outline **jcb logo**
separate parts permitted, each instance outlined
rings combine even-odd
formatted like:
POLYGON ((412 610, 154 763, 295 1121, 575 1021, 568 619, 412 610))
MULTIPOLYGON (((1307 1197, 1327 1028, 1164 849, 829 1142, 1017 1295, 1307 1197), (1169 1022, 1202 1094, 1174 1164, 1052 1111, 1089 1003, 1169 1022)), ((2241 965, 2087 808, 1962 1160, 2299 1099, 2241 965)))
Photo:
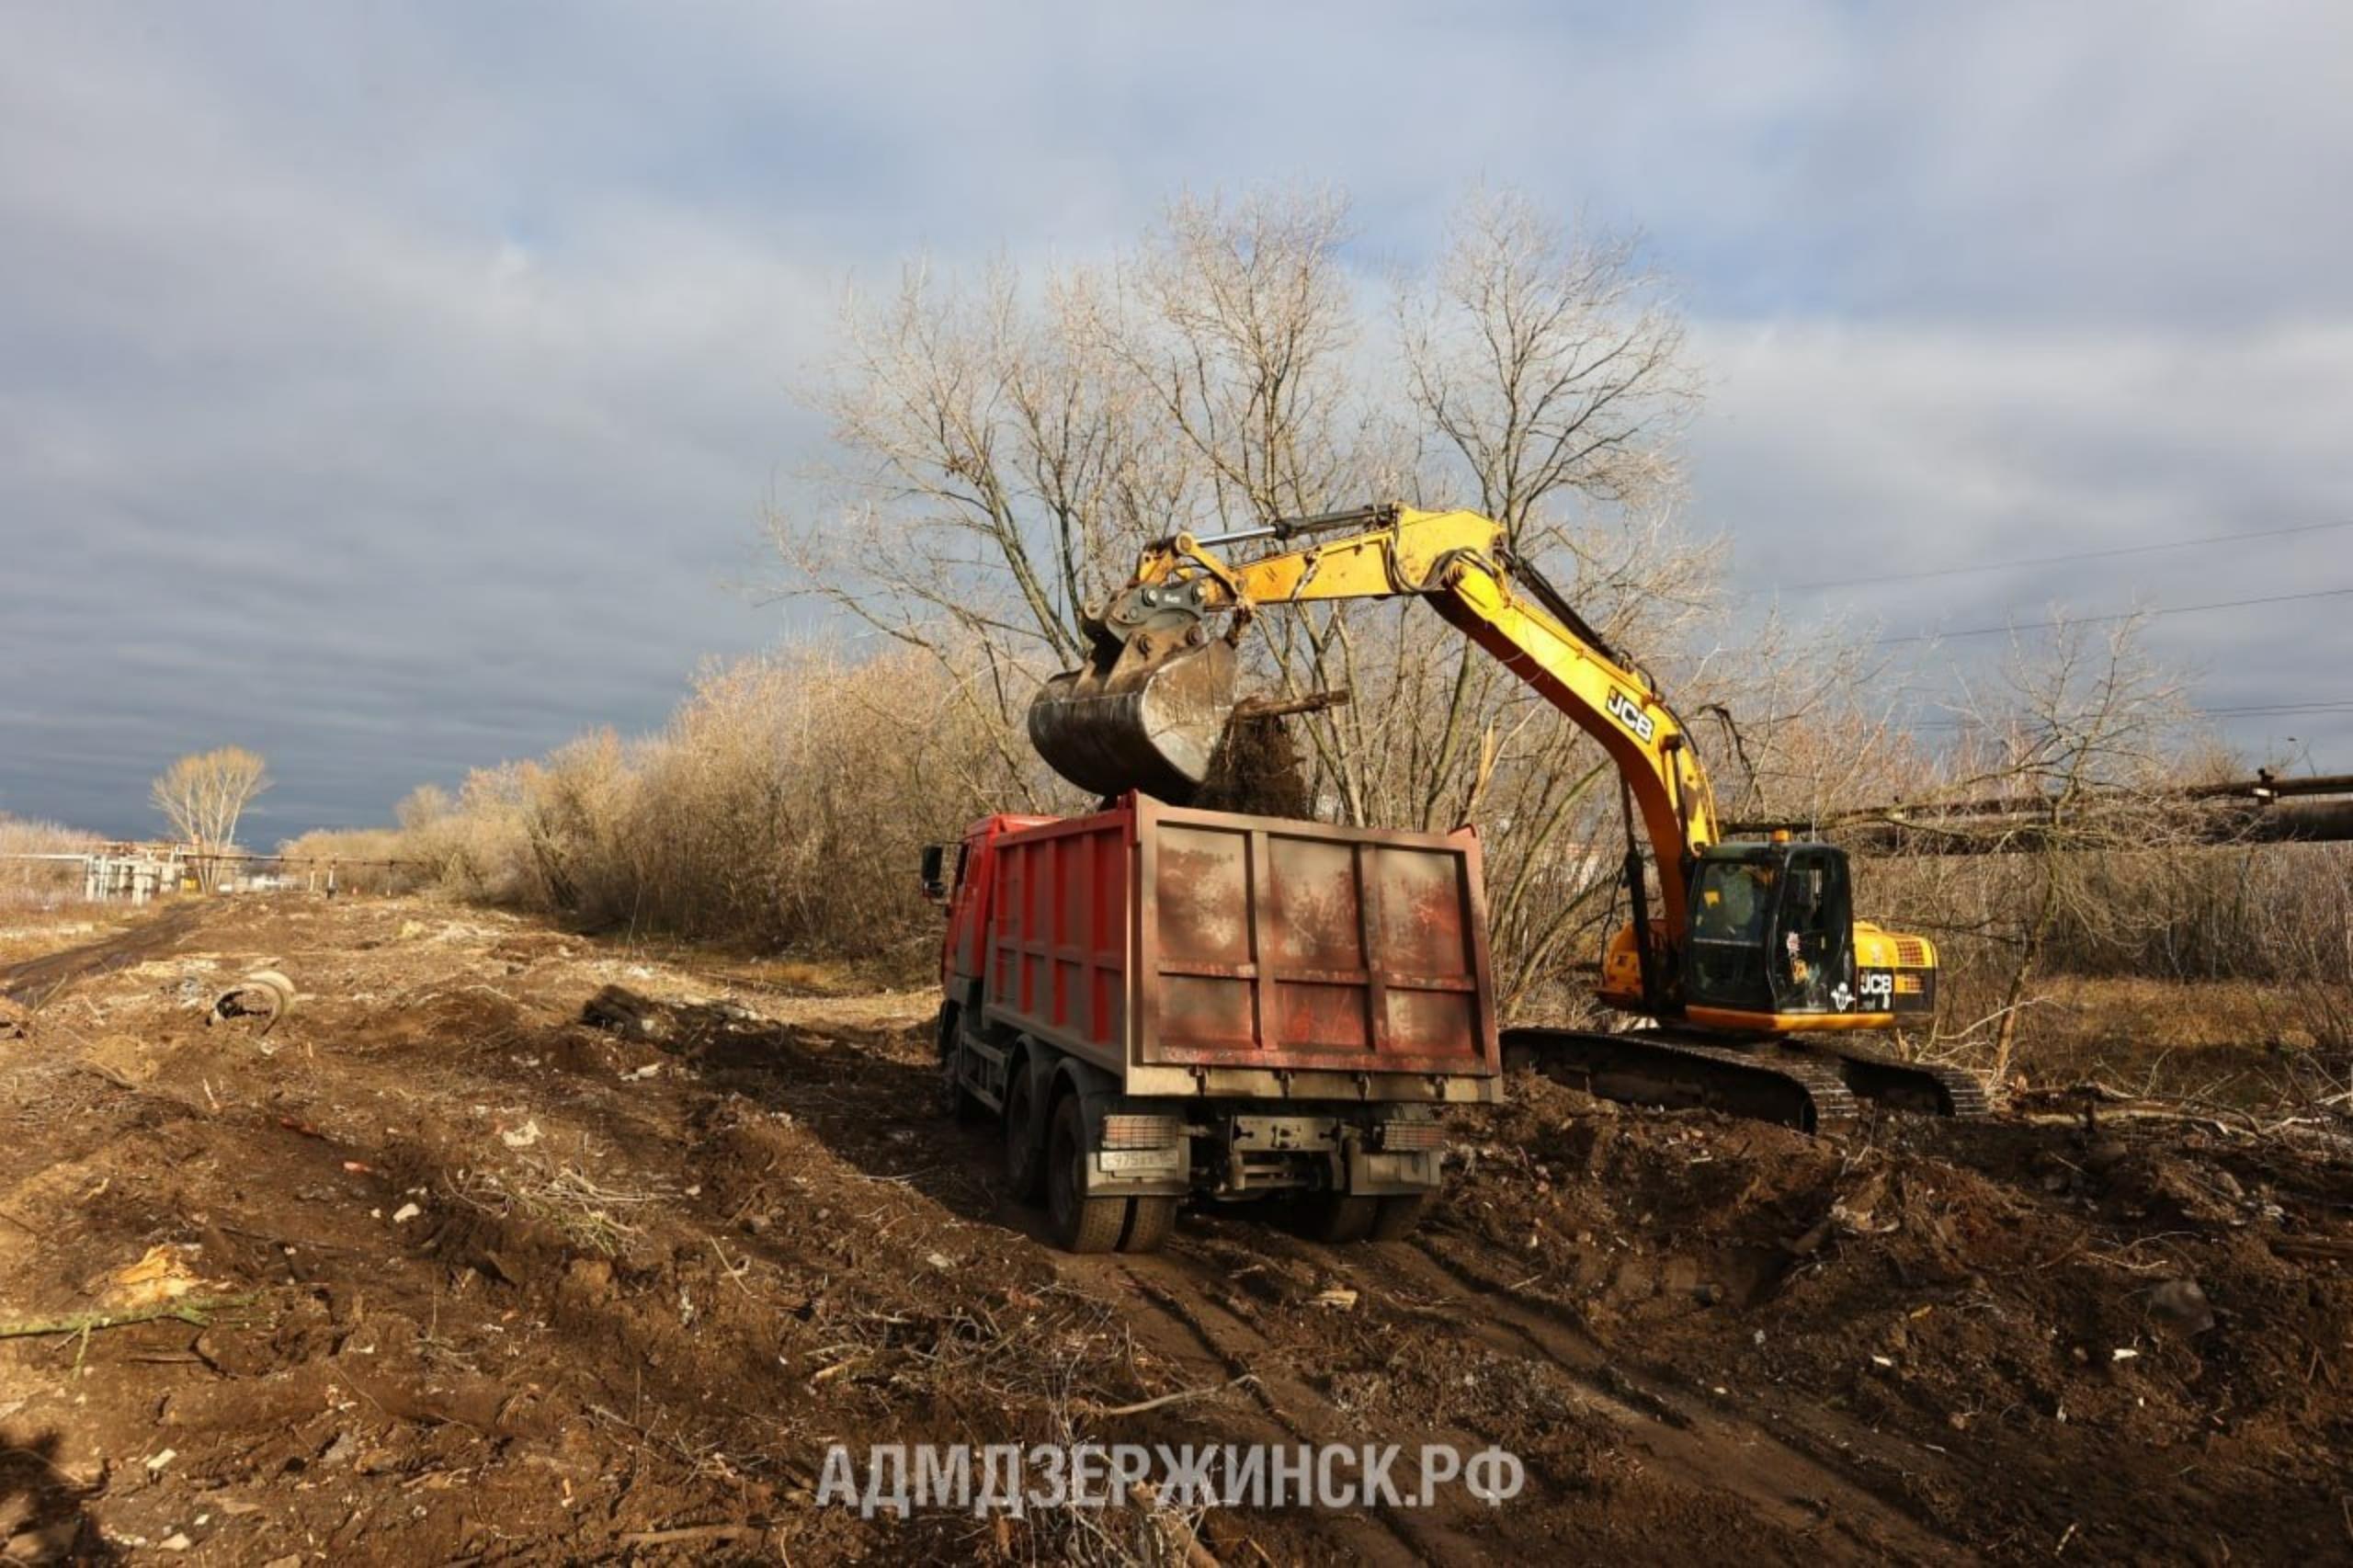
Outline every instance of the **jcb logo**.
POLYGON ((1618 688, 1612 687, 1605 702, 1606 710, 1642 741, 1648 743, 1654 735, 1656 720, 1643 710, 1634 699, 1618 688))

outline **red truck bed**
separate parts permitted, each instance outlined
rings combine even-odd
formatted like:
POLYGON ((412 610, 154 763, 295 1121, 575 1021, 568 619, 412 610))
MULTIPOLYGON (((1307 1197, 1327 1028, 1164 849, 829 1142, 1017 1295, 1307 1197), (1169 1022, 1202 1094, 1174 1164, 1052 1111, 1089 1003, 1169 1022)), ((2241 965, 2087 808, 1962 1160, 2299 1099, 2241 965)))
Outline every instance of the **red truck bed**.
POLYGON ((1159 1068, 1493 1078, 1499 1065, 1477 836, 1379 831, 1178 808, 1135 795, 1112 811, 1021 829, 1000 839, 984 946, 989 1017, 1118 1072, 1159 1068))

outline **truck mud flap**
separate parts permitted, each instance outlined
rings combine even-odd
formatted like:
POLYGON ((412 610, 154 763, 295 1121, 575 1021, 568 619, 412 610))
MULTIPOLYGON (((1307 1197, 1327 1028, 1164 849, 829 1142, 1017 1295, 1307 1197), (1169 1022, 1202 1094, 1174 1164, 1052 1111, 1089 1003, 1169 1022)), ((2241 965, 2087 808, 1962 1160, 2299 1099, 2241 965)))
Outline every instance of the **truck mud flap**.
POLYGON ((1190 1141, 1182 1113, 1148 1102, 1129 1101, 1115 1094, 1097 1093, 1081 1096, 1080 1106, 1089 1151, 1085 1188, 1086 1196, 1184 1197, 1190 1189, 1190 1141))
POLYGON ((1345 1189, 1351 1196, 1391 1197, 1434 1191, 1440 1184, 1441 1155, 1438 1148, 1396 1149, 1372 1147, 1362 1128, 1348 1125, 1340 1134, 1344 1154, 1345 1189))

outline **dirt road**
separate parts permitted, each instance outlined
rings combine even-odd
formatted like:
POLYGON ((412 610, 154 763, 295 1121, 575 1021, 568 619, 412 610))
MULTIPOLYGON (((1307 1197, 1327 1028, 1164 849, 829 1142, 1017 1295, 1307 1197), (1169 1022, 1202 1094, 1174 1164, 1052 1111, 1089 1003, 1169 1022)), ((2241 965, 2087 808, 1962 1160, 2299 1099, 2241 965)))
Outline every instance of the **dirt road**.
POLYGON ((31 1039, 0 1044, 0 1314, 18 1325, 123 1306, 226 1302, 189 1316, 0 1341, 0 1534, 16 1558, 123 1553, 226 1562, 958 1558, 1271 1562, 1673 1561, 2274 1560, 2353 1551, 2344 1465, 2353 1322, 2353 1157, 2324 1132, 2163 1122, 1882 1126, 1836 1144, 1697 1115, 1636 1118, 1529 1077, 1503 1117, 1454 1121, 1455 1185, 1415 1242, 1327 1249, 1258 1218, 1188 1214, 1164 1256, 1074 1259, 1044 1246, 1029 1212, 1000 1200, 993 1136, 933 1111, 925 995, 786 995, 756 966, 639 951, 439 903, 284 900, 185 907, 6 971, 0 987, 40 1002, 31 1039), (919 1510, 904 1520, 819 1502, 828 1445, 919 1444, 1073 1442, 1397 1446, 1409 1498, 1425 1444, 1518 1455, 1526 1485, 1499 1504, 1444 1484, 1429 1507, 919 1510), (262 965, 291 975, 305 997, 271 1032, 201 1021, 213 991, 262 965), (583 1005, 610 983, 678 1006, 641 1034, 583 1023, 583 1005))

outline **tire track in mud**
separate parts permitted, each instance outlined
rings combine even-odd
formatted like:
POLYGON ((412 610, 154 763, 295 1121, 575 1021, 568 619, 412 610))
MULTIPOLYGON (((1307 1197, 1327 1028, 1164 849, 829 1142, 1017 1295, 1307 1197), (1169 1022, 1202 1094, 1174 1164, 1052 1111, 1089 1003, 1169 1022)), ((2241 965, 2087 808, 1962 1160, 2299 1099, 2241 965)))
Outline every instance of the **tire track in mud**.
MULTIPOLYGON (((1765 1426, 1701 1403, 1627 1370, 1578 1328, 1495 1283, 1437 1237, 1385 1246, 1327 1249, 1270 1227, 1245 1230, 1245 1250, 1301 1262, 1360 1287, 1369 1304, 1410 1320, 1414 1334, 1438 1334, 1519 1360, 1546 1365, 1570 1386, 1577 1411, 1637 1455, 1654 1484, 1733 1502, 1758 1522, 1788 1536, 1813 1539, 1835 1559, 1947 1564, 1975 1561, 1972 1553, 1765 1426), (1426 1298, 1427 1304, 1395 1303, 1400 1286, 1426 1298)), ((1291 1370, 1291 1354, 1215 1299, 1230 1272, 1181 1240, 1170 1252, 1144 1257, 1078 1258, 1054 1255, 1061 1272, 1126 1299, 1138 1335, 1177 1363, 1203 1367, 1203 1383, 1250 1374, 1258 1408, 1284 1439, 1307 1443, 1395 1442, 1409 1455, 1425 1443, 1447 1443, 1468 1454, 1489 1445, 1491 1435, 1430 1421, 1405 1431, 1378 1429, 1359 1415, 1343 1410, 1291 1370)), ((1370 1508, 1361 1516, 1317 1516, 1334 1543, 1368 1562, 1468 1561, 1487 1558, 1508 1543, 1460 1528, 1484 1515, 1459 1488, 1438 1493, 1455 1508, 1370 1508)), ((1564 1486, 1531 1460, 1522 1506, 1564 1486)), ((1413 1470, 1400 1490, 1418 1490, 1421 1476, 1413 1470)))
POLYGON ((1974 1555, 1769 1429, 1704 1404, 1624 1369, 1604 1347, 1552 1312, 1496 1283, 1466 1259, 1449 1239, 1431 1234, 1389 1250, 1383 1261, 1424 1289, 1458 1297, 1471 1311, 1458 1320, 1500 1348, 1507 1341, 1558 1368, 1583 1391, 1588 1407, 1616 1425, 1664 1471, 1690 1485, 1734 1492, 1762 1517, 1795 1530, 1827 1522, 1873 1556, 1933 1563, 1969 1562, 1974 1555))
POLYGON ((175 947, 201 926, 213 907, 199 901, 168 908, 100 940, 51 953, 0 969, 0 996, 31 1008, 45 1005, 74 983, 126 969, 175 947))
MULTIPOLYGON (((1422 1477, 1410 1462, 1424 1443, 1450 1443, 1467 1455, 1497 1439, 1431 1416, 1406 1424, 1342 1408, 1296 1370, 1302 1347, 1279 1343, 1223 1300, 1236 1276, 1231 1254, 1301 1266, 1360 1288, 1359 1317, 1386 1314, 1408 1344, 1419 1335, 1544 1369, 1592 1437, 1630 1458, 1641 1483, 1730 1509, 1783 1541, 1811 1541, 1831 1560, 1950 1563, 1974 1561, 1973 1554, 1851 1473, 1856 1462, 1886 1471, 1930 1469, 1932 1459, 1822 1412, 1774 1411, 1775 1424, 1722 1409, 1627 1367, 1561 1310, 1512 1290, 1476 1260, 1477 1248, 1441 1230, 1405 1244, 1326 1247, 1260 1221, 1186 1219, 1167 1251, 1147 1256, 1072 1256, 1051 1246, 1036 1214, 1022 1206, 997 1205, 995 1213, 972 1214, 1032 1241, 1063 1278, 1119 1302, 1134 1334, 1202 1387, 1249 1375, 1251 1403, 1222 1402, 1223 1441, 1399 1445, 1398 1488, 1417 1494, 1422 1477)), ((1458 1484, 1438 1488, 1430 1508, 1372 1506, 1350 1514, 1301 1512, 1300 1519, 1352 1559, 1379 1562, 1483 1561, 1528 1543, 1509 1516, 1481 1505, 1458 1484)), ((1516 1509, 1537 1508, 1555 1526, 1589 1478, 1548 1471, 1532 1459, 1516 1509)), ((861 1044, 852 1055, 880 1066, 882 1054, 861 1044)))
MULTIPOLYGON (((1057 1271, 1124 1299, 1131 1326, 1174 1361, 1203 1368, 1212 1381, 1249 1377, 1249 1389, 1268 1430, 1246 1436, 1298 1444, 1360 1447, 1369 1441, 1398 1443, 1401 1451, 1393 1480, 1399 1493, 1420 1495, 1424 1479, 1415 1457, 1424 1443, 1450 1443, 1467 1453, 1486 1446, 1483 1437, 1436 1425, 1407 1434, 1369 1431, 1364 1419, 1340 1409, 1290 1369, 1285 1352, 1248 1323, 1199 1290, 1197 1271, 1177 1256, 1161 1256, 1099 1260, 1056 1254, 1057 1271)), ((1438 1489, 1429 1508, 1371 1504, 1357 1514, 1314 1513, 1313 1519, 1351 1559, 1381 1564, 1475 1561, 1488 1556, 1494 1544, 1457 1528, 1468 1510, 1460 1486, 1438 1489)))

